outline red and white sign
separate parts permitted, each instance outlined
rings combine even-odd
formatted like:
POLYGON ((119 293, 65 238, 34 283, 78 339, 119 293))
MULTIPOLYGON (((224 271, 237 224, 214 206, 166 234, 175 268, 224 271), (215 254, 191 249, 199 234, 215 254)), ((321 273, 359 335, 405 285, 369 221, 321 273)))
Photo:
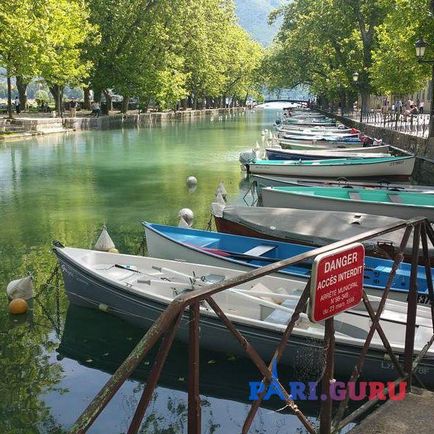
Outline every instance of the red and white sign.
POLYGON ((322 321, 359 304, 362 298, 363 290, 363 282, 365 250, 363 244, 357 243, 322 254, 318 255, 313 262, 310 298, 309 318, 314 322, 322 321))

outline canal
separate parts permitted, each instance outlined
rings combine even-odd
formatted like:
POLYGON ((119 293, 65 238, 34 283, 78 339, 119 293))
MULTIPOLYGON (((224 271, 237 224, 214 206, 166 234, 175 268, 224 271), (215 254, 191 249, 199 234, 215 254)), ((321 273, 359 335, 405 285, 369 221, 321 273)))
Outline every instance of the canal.
MULTIPOLYGON (((136 253, 142 237, 141 220, 177 225, 179 209, 187 207, 195 212, 194 228, 205 228, 210 216, 209 208, 218 184, 223 179, 229 196, 236 197, 243 186, 243 178, 238 161, 239 152, 251 148, 264 128, 269 128, 276 113, 271 112, 249 113, 150 128, 84 132, 67 135, 42 136, 31 140, 1 145, 0 151, 0 373, 0 433, 65 433, 78 416, 141 337, 143 332, 105 313, 69 306, 61 284, 45 285, 56 262, 50 248, 52 240, 59 240, 66 245, 90 248, 97 238, 102 225, 106 224, 119 252, 136 253), (8 281, 33 273, 39 295, 34 301, 32 310, 25 319, 8 316, 5 289, 8 281), (198 185, 194 192, 187 190, 186 179, 190 174, 198 178, 198 185)), ((205 433, 238 433, 249 408, 249 381, 261 380, 250 361, 225 354, 201 352, 201 371, 202 426, 205 433)), ((187 348, 177 342, 170 355, 142 426, 143 433, 184 433, 187 426, 187 348)), ((127 431, 153 358, 151 354, 117 394, 89 432, 95 433, 122 433, 127 431)), ((295 417, 269 410, 283 408, 283 403, 275 399, 266 403, 256 419, 252 432, 265 433, 301 432, 301 425, 295 417)), ((320 354, 317 360, 300 361, 300 372, 279 372, 282 381, 295 377, 312 382, 321 374, 322 358, 320 354)), ((315 420, 319 409, 311 403, 300 407, 315 420)))

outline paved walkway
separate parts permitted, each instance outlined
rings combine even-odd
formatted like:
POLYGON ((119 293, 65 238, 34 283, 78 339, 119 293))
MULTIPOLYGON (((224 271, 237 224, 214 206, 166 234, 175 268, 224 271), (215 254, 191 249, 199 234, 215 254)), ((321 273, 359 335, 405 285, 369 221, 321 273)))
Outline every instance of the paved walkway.
POLYGON ((350 431, 350 434, 434 434, 434 393, 429 391, 414 388, 414 393, 408 394, 403 401, 388 401, 373 412, 358 425, 350 431))

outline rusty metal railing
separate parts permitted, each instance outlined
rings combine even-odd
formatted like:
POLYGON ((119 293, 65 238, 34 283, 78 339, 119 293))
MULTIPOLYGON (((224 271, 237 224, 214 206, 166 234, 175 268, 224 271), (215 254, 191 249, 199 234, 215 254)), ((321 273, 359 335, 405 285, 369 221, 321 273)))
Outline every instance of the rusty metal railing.
MULTIPOLYGON (((199 336, 200 302, 206 301, 256 366, 262 375, 265 387, 272 382, 279 387, 287 406, 299 419, 308 432, 313 434, 317 432, 312 424, 298 407, 277 379, 272 377, 272 365, 280 361, 294 327, 309 300, 310 278, 298 301, 297 305, 268 366, 249 342, 237 329, 214 300, 213 295, 235 286, 270 274, 290 265, 314 258, 319 254, 398 230, 405 229, 398 253, 394 257, 391 271, 376 313, 364 291, 363 302, 372 321, 370 329, 350 379, 355 382, 360 376, 368 349, 375 332, 380 336, 385 349, 399 376, 394 383, 406 381, 410 390, 416 368, 433 343, 434 334, 417 357, 413 358, 417 302, 417 268, 421 243, 431 307, 432 320, 434 333, 434 296, 428 247, 428 239, 434 247, 434 230, 425 218, 415 218, 406 222, 368 231, 359 235, 282 260, 203 288, 183 293, 174 299, 146 333, 133 350, 76 421, 69 432, 80 434, 85 433, 103 410, 120 387, 129 377, 151 349, 161 338, 161 343, 146 384, 129 428, 128 434, 137 434, 179 326, 182 317, 187 308, 189 316, 189 370, 188 393, 188 434, 200 434, 201 424, 199 369, 199 336), (403 252, 413 231, 413 242, 404 357, 404 367, 400 364, 379 322, 397 270, 404 257, 403 252)), ((329 386, 334 374, 334 323, 332 317, 325 322, 324 348, 326 353, 326 361, 322 384, 323 392, 328 398, 321 402, 319 434, 327 434, 340 429, 372 407, 378 400, 370 400, 344 418, 350 394, 342 401, 332 422, 332 399, 329 386)), ((242 433, 248 433, 266 392, 265 388, 253 402, 242 429, 242 433)))

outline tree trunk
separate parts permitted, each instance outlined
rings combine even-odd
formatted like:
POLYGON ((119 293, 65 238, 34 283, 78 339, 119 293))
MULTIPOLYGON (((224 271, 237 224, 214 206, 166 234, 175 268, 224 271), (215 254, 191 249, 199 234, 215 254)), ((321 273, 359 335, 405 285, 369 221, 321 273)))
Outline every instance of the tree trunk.
POLYGON ((365 89, 362 89, 361 92, 361 107, 362 113, 367 113, 369 110, 369 102, 370 94, 369 90, 365 89))
POLYGON ((26 110, 27 108, 27 96, 26 91, 28 84, 28 82, 24 80, 22 76, 17 76, 16 79, 17 91, 18 89, 20 104, 22 110, 26 110))
POLYGON ((7 96, 8 103, 8 116, 11 120, 13 118, 12 103, 12 93, 11 82, 11 78, 8 74, 7 77, 7 89, 8 97, 7 96))
POLYGON ((89 87, 85 87, 83 90, 84 94, 84 98, 83 107, 84 109, 89 110, 91 109, 90 94, 90 89, 89 87))
POLYGON ((55 101, 55 109, 58 114, 58 116, 62 117, 63 115, 63 99, 62 101, 63 95, 63 87, 58 85, 53 85, 49 87, 49 89, 55 101))
POLYGON ((110 94, 107 90, 103 90, 104 95, 106 100, 106 113, 104 114, 109 114, 109 112, 113 110, 113 107, 112 98, 110 94))
POLYGON ((121 108, 121 112, 125 114, 128 110, 129 100, 130 100, 129 96, 123 96, 122 104, 121 108))

